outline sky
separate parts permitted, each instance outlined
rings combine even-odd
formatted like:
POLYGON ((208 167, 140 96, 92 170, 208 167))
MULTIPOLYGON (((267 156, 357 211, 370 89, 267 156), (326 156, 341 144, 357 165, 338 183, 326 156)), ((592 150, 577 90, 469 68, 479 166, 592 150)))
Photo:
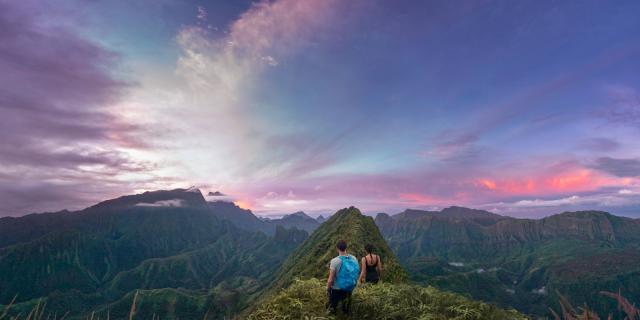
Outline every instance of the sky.
POLYGON ((640 1, 502 1, 308 0, 224 1, 160 0, 92 1, 75 0, 23 1, 0 0, 0 216, 18 216, 30 213, 80 209, 109 198, 151 190, 195 186, 206 192, 220 190, 241 206, 265 217, 303 210, 314 215, 353 205, 368 213, 396 213, 408 208, 433 210, 454 205, 484 209, 503 215, 535 218, 570 210, 603 210, 619 215, 640 216, 640 1))

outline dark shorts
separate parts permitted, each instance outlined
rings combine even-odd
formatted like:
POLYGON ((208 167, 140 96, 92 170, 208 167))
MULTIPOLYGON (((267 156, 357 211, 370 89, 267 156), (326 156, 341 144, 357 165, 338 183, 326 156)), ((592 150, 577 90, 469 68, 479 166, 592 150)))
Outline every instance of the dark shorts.
POLYGON ((336 312, 335 311, 339 303, 342 302, 342 311, 345 313, 349 313, 351 293, 351 291, 340 290, 336 289, 329 289, 328 295, 329 297, 329 307, 332 312, 336 312))
POLYGON ((376 271, 376 273, 367 273, 365 279, 365 283, 369 283, 376 284, 379 282, 379 276, 376 271))

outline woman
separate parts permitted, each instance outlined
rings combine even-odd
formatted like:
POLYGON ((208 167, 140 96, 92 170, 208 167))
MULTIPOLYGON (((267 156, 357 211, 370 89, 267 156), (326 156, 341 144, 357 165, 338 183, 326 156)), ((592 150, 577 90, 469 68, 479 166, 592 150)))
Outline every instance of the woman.
POLYGON ((367 244, 365 247, 366 255, 361 260, 361 266, 362 264, 359 280, 360 283, 368 283, 377 284, 381 279, 382 264, 381 260, 379 256, 373 253, 374 249, 373 245, 367 244))

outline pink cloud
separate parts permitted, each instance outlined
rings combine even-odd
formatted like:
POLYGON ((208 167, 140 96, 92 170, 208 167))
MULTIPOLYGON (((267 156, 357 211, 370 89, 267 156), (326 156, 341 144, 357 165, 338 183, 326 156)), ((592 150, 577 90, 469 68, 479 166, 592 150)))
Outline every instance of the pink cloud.
POLYGON ((320 28, 330 26, 332 18, 335 14, 340 1, 334 0, 317 1, 313 0, 279 0, 273 2, 263 1, 256 3, 237 20, 231 26, 229 39, 230 45, 240 52, 259 60, 268 60, 267 63, 277 61, 279 57, 299 48, 305 44, 310 44, 310 36, 320 28))

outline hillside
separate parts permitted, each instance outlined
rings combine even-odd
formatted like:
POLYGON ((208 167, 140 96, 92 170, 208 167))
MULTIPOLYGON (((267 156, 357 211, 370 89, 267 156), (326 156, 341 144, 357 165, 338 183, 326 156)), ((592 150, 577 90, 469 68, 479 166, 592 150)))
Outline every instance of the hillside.
POLYGON ((640 240, 640 224, 638 220, 614 216, 608 213, 596 211, 568 212, 537 220, 505 217, 484 211, 453 207, 437 212, 431 211, 409 210, 393 216, 379 214, 376 218, 376 223, 389 244, 415 281, 469 295, 474 298, 498 303, 503 306, 512 306, 523 312, 538 315, 548 315, 548 307, 558 308, 556 290, 566 296, 576 305, 587 303, 598 311, 615 310, 614 302, 598 298, 595 293, 604 290, 617 292, 619 288, 632 301, 640 300, 640 240))

